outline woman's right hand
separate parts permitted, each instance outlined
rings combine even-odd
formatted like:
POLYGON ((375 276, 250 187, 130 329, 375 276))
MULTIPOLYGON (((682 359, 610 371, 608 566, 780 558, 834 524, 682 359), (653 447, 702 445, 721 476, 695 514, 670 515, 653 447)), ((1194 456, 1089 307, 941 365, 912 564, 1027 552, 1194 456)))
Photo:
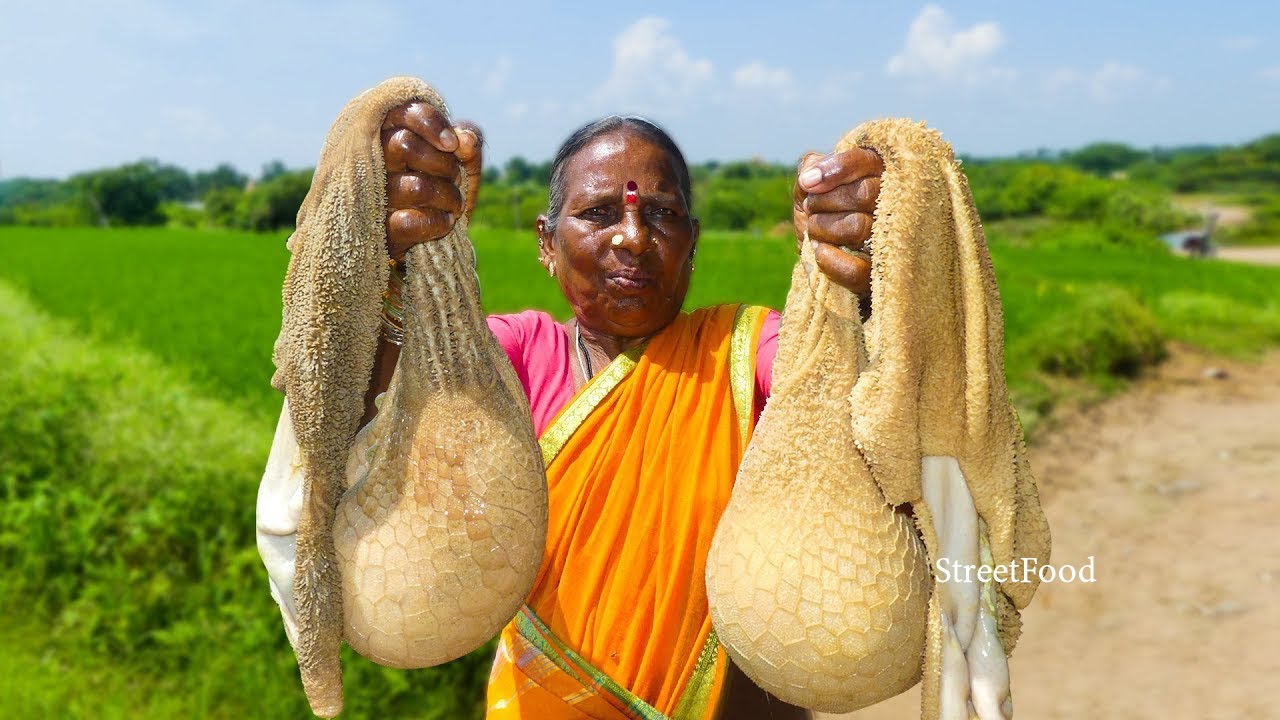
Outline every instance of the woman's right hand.
POLYGON ((482 168, 481 152, 482 136, 478 127, 466 121, 450 128, 445 117, 429 103, 415 101, 396 107, 387 114, 382 127, 381 138, 387 175, 387 248, 391 258, 401 260, 412 245, 445 237, 460 216, 470 217, 474 209, 482 168), (466 172, 468 188, 464 198, 458 187, 462 169, 466 172))

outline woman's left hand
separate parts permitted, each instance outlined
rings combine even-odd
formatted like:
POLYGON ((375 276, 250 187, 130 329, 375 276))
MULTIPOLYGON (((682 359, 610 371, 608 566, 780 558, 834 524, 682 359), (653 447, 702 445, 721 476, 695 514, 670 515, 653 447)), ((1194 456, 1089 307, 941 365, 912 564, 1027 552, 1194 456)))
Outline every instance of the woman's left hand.
POLYGON ((868 149, 856 148, 847 151, 823 155, 809 152, 799 161, 793 199, 793 219, 798 241, 802 241, 806 233, 813 242, 817 265, 833 281, 862 297, 870 296, 870 254, 863 252, 864 244, 870 236, 884 165, 878 154, 868 149), (841 248, 859 251, 852 254, 841 248))

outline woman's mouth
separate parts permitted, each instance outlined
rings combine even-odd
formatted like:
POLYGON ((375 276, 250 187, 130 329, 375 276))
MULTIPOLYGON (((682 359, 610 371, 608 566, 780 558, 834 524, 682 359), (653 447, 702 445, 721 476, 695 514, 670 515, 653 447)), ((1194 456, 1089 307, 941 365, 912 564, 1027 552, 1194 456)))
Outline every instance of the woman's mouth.
POLYGON ((606 276, 606 284, 610 287, 622 292, 628 292, 632 293, 644 291, 654 284, 654 275, 637 268, 623 268, 609 272, 606 276))

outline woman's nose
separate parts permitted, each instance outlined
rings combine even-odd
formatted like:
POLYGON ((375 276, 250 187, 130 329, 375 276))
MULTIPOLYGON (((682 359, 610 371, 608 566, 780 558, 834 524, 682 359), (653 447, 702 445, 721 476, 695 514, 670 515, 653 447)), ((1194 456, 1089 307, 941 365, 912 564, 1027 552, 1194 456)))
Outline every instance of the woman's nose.
POLYGON ((615 227, 615 234, 612 239, 613 246, 627 249, 634 254, 638 254, 647 249, 650 238, 650 232, 638 210, 629 210, 623 214, 621 221, 615 227))

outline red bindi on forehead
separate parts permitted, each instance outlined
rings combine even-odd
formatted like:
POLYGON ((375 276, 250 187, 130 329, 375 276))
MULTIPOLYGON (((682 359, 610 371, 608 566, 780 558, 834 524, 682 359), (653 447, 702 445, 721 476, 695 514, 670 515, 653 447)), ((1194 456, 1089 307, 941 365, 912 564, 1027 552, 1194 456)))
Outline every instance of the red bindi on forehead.
POLYGON ((626 184, 625 200, 626 204, 634 204, 638 203, 638 184, 633 180, 629 180, 626 184))

